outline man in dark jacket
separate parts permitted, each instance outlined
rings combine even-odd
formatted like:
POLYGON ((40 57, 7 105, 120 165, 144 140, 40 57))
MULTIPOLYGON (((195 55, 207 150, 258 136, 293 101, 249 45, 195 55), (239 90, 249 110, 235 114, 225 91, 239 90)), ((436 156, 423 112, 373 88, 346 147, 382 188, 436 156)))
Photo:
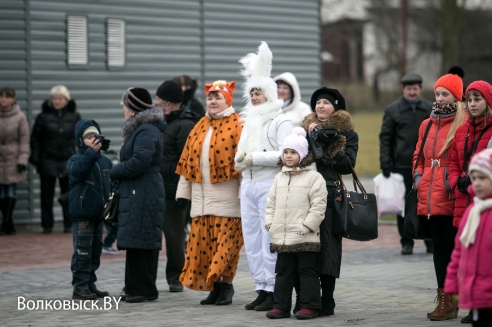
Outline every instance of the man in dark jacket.
POLYGON ((167 256, 166 275, 167 281, 171 292, 179 292, 183 291, 183 285, 178 281, 184 264, 185 256, 185 229, 187 205, 186 200, 180 199, 179 203, 175 199, 179 176, 175 172, 177 164, 189 133, 192 129, 199 116, 188 108, 182 105, 183 97, 183 92, 180 85, 176 81, 169 80, 162 83, 157 90, 156 95, 156 104, 163 109, 165 117, 167 123, 167 127, 163 134, 164 138, 164 155, 160 170, 164 183, 166 199, 166 204, 163 225, 163 230, 165 238, 167 256))
MULTIPOLYGON (((412 167, 413 155, 418 139, 418 134, 419 128, 423 120, 429 118, 433 103, 421 98, 422 86, 422 76, 415 74, 405 74, 401 80, 401 84, 402 96, 396 101, 390 104, 385 110, 381 130, 379 137, 380 141, 380 165, 383 175, 387 178, 393 173, 398 173, 403 176, 407 194, 411 189, 413 181, 412 167)), ((403 237, 403 225, 404 221, 402 215, 397 215, 398 230, 401 238, 402 249, 401 254, 408 255, 413 253, 414 239, 403 237)), ((427 249, 427 253, 432 253, 432 245, 429 241, 425 241, 427 249)))
POLYGON ((95 273, 99 266, 102 247, 103 221, 102 217, 104 205, 108 199, 110 185, 109 172, 112 165, 110 159, 101 154, 100 150, 107 150, 100 137, 101 133, 99 126, 94 120, 82 119, 75 125, 75 136, 78 152, 69 159, 67 167, 70 185, 69 208, 70 215, 73 222, 73 241, 74 251, 71 262, 73 293, 73 299, 79 299, 86 300, 100 298, 110 295, 106 292, 100 291, 94 286, 97 279, 95 273))

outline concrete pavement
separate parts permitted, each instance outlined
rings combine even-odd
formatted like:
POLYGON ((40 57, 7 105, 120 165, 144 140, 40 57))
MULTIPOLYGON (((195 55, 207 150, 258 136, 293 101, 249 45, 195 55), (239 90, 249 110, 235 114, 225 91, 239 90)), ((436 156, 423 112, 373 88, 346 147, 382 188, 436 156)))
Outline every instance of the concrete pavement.
MULTIPOLYGON (((440 322, 430 322, 425 315, 434 308, 433 300, 436 294, 432 256, 425 253, 422 240, 416 242, 413 256, 401 256, 399 241, 395 225, 380 225, 379 238, 369 242, 344 241, 344 247, 341 277, 337 282, 335 294, 336 307, 334 316, 319 318, 307 321, 299 321, 293 317, 289 319, 271 320, 265 317, 265 312, 246 311, 243 306, 256 297, 244 253, 241 257, 234 285, 235 291, 232 306, 203 306, 198 303, 207 293, 186 290, 181 293, 169 293, 165 278, 165 252, 161 252, 157 285, 160 293, 158 301, 132 304, 121 302, 116 310, 114 299, 110 310, 96 310, 86 305, 86 310, 54 310, 53 305, 71 301, 71 274, 69 264, 72 249, 70 234, 42 234, 38 231, 25 231, 10 237, 0 237, 0 326, 216 326, 296 326, 300 325, 319 326, 464 326, 459 321, 468 311, 461 311, 457 319, 440 322), (17 297, 25 297, 25 304, 32 304, 39 300, 44 303, 51 303, 47 310, 19 310, 17 297)), ((119 255, 103 255, 101 267, 97 273, 99 280, 97 284, 100 289, 109 291, 112 296, 118 296, 123 285, 124 271, 124 252, 119 255)), ((104 309, 102 301, 98 306, 104 309)))

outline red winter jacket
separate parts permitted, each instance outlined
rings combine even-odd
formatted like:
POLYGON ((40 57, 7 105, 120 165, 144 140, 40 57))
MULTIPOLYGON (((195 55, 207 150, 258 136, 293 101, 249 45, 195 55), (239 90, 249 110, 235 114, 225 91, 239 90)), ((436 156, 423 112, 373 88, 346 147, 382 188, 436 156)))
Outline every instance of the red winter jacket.
POLYGON ((430 119, 432 124, 424 145, 422 154, 418 163, 417 170, 414 174, 414 178, 417 185, 418 201, 417 214, 427 216, 453 216, 453 209, 454 197, 448 182, 447 183, 449 164, 449 149, 443 154, 439 156, 439 153, 443 147, 449 130, 454 119, 454 116, 447 115, 444 118, 439 115, 432 113, 430 118, 423 121, 419 129, 419 137, 413 157, 414 167, 417 158, 425 131, 430 119))
POLYGON ((447 268, 446 278, 444 287, 444 291, 449 294, 459 294, 459 308, 473 309, 492 308, 492 250, 492 237, 492 209, 484 210, 480 216, 480 222, 476 234, 475 242, 466 248, 459 240, 473 205, 470 205, 465 212, 455 239, 455 246, 451 256, 451 260, 447 268))
MULTIPOLYGON (((464 124, 458 128, 455 134, 451 148, 451 161, 449 167, 449 175, 448 180, 451 187, 454 191, 455 198, 454 207, 454 217, 453 224, 455 227, 459 227, 461 219, 468 205, 473 202, 473 198, 469 194, 465 194, 459 191, 456 186, 458 177, 462 176, 466 176, 467 172, 461 173, 464 165, 464 147, 467 134, 468 138, 467 150, 470 151, 473 143, 480 135, 484 128, 483 119, 476 120, 469 117, 465 124, 464 124)), ((490 127, 483 135, 477 146, 475 153, 477 153, 486 148, 492 136, 492 127, 490 127)), ((492 125, 492 116, 487 120, 487 125, 492 125)), ((468 158, 468 165, 472 157, 468 158)))

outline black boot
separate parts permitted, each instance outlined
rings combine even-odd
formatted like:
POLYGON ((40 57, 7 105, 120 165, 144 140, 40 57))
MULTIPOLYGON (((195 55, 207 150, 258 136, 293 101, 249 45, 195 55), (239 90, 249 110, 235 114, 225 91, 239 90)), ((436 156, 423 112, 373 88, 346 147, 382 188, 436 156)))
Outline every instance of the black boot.
POLYGON ((322 297, 321 301, 322 305, 322 309, 319 311, 318 315, 319 317, 324 316, 329 316, 334 315, 335 302, 333 298, 324 298, 322 297))
POLYGON ((220 294, 220 288, 222 285, 222 283, 215 282, 214 284, 214 288, 209 294, 206 298, 200 301, 200 304, 203 305, 215 304, 220 294))
POLYGON ((269 311, 273 309, 274 300, 273 296, 273 292, 267 292, 267 295, 265 299, 261 304, 257 305, 254 309, 257 311, 269 311))
POLYGON ((333 294, 334 294, 336 278, 332 276, 327 275, 323 275, 320 277, 322 294, 321 300, 322 304, 322 308, 318 315, 319 316, 329 316, 334 314, 335 300, 334 302, 333 294))
POLYGON ((0 230, 0 234, 11 235, 15 235, 16 231, 14 226, 12 217, 15 206, 16 200, 15 198, 5 198, 7 199, 2 199, 1 205, 1 209, 3 217, 2 226, 1 224, 0 230))
POLYGON ((92 293, 96 294, 98 298, 103 298, 110 295, 109 294, 109 293, 105 291, 100 291, 93 282, 89 284, 89 289, 92 293))
POLYGON ((263 290, 259 291, 257 298, 252 302, 248 304, 244 305, 247 310, 254 310, 256 306, 262 303, 266 298, 268 294, 268 292, 267 292, 263 290))
POLYGON ((232 303, 232 299, 234 294, 234 289, 232 284, 224 283, 220 283, 222 284, 220 288, 220 293, 215 303, 217 305, 228 305, 232 303))

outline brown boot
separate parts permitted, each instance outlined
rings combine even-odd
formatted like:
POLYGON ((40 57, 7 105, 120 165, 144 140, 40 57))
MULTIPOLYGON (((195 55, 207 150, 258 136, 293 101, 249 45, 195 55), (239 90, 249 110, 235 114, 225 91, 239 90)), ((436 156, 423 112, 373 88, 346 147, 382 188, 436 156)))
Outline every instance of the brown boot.
POLYGON ((437 289, 438 295, 438 304, 435 311, 430 315, 429 319, 432 321, 439 321, 456 318, 459 310, 457 306, 453 303, 452 298, 449 294, 444 294, 442 287, 437 289))

